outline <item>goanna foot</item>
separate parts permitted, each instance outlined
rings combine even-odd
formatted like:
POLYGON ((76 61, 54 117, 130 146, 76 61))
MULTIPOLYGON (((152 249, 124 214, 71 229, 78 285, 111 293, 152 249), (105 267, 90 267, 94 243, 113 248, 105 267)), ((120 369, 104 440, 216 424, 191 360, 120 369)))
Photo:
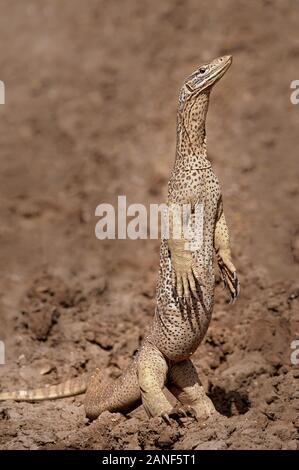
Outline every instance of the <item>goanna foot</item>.
POLYGON ((197 404, 192 405, 192 409, 196 412, 197 421, 201 421, 201 422, 206 420, 210 417, 218 414, 211 400, 207 397, 206 396, 204 400, 197 404))
POLYGON ((168 413, 162 413, 162 415, 161 415, 163 419, 167 424, 171 424, 171 420, 174 420, 180 423, 181 423, 182 418, 191 418, 197 421, 198 420, 197 415, 197 413, 195 409, 188 405, 180 405, 182 404, 174 406, 168 413))
POLYGON ((182 418, 190 418, 200 423, 202 423, 212 416, 216 416, 219 414, 216 410, 211 400, 207 396, 199 403, 195 403, 191 405, 179 403, 174 407, 169 412, 160 414, 166 423, 171 424, 171 421, 174 420, 182 424, 182 418))

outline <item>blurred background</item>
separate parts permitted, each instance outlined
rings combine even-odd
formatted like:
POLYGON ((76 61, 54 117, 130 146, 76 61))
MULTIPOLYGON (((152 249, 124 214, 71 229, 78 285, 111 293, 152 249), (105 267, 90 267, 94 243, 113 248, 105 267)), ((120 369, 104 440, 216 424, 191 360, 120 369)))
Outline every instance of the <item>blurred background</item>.
MULTIPOLYGON (((209 155, 222 186, 226 215, 231 232, 234 260, 240 274, 242 289, 240 301, 232 308, 227 306, 225 293, 219 289, 214 318, 207 340, 196 355, 196 364, 204 372, 205 384, 223 416, 231 416, 236 430, 243 430, 243 413, 253 413, 246 441, 239 431, 228 438, 228 423, 211 428, 223 431, 220 447, 295 448, 296 423, 291 420, 295 410, 289 404, 293 381, 290 344, 298 335, 299 260, 298 147, 299 106, 290 102, 290 83, 299 78, 298 2, 291 0, 208 0, 109 0, 0 0, 0 78, 6 85, 6 104, 0 106, 0 277, 1 326, 0 337, 6 344, 6 365, 0 368, 1 388, 26 387, 59 381, 99 365, 116 377, 137 348, 154 311, 155 287, 159 258, 159 240, 98 241, 94 235, 96 206, 105 201, 116 205, 117 195, 127 195, 128 203, 162 203, 166 198, 168 177, 174 160, 176 112, 178 92, 184 78, 201 64, 223 54, 233 54, 233 66, 212 92, 207 126, 209 155), (280 434, 267 419, 264 406, 284 428, 280 434), (267 439, 262 432, 269 427, 267 439)), ((75 428, 84 426, 82 406, 70 399, 62 424, 57 425, 61 412, 61 402, 34 405, 10 404, 0 440, 2 448, 32 448, 49 445, 92 446, 78 443, 75 428), (41 409, 48 422, 48 435, 42 434, 41 409)), ((124 448, 159 447, 156 440, 142 434, 145 418, 141 410, 135 419, 135 431, 124 430, 124 440, 119 443, 111 427, 109 440, 97 427, 97 444, 124 448)), ((180 445, 190 449, 196 432, 170 439, 166 447, 180 445)))

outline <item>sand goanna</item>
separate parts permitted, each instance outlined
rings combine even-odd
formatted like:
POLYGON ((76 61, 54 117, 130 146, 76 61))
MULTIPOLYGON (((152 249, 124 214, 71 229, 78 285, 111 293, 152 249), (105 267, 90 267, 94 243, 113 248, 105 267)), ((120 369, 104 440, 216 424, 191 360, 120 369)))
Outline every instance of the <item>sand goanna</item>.
POLYGON ((215 412, 214 405, 205 392, 190 357, 195 352, 205 335, 210 322, 214 301, 214 253, 217 259, 223 281, 229 291, 232 301, 237 298, 239 291, 239 282, 231 257, 228 231, 223 210, 222 198, 218 180, 207 157, 206 138, 206 118, 211 90, 232 64, 232 56, 224 56, 200 67, 185 80, 180 93, 177 117, 177 137, 176 156, 168 187, 168 205, 175 204, 181 206, 189 203, 193 210, 201 203, 203 210, 203 229, 201 246, 197 249, 191 249, 184 238, 176 239, 172 236, 162 240, 160 254, 160 266, 157 287, 157 301, 155 315, 148 334, 143 341, 139 351, 121 377, 110 383, 103 382, 98 368, 88 381, 84 376, 66 382, 62 384, 34 390, 0 393, 0 400, 42 400, 75 395, 86 391, 85 402, 86 416, 94 420, 104 411, 128 413, 142 403, 149 416, 163 416, 166 420, 192 410, 198 419, 203 419, 215 412), (177 399, 179 405, 174 408, 164 392, 165 385, 177 399))

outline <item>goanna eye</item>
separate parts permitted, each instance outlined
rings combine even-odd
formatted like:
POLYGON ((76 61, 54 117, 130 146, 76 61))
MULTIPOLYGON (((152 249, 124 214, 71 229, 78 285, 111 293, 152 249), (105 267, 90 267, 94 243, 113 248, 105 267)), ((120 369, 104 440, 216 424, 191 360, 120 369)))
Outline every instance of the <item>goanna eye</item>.
POLYGON ((199 73, 202 74, 204 74, 206 71, 206 67, 200 67, 199 69, 199 73))

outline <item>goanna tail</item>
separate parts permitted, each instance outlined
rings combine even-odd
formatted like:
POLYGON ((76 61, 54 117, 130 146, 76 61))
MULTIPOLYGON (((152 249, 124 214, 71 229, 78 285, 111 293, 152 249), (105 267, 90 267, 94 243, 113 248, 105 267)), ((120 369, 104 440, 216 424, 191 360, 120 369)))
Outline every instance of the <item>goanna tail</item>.
POLYGON ((44 400, 61 398, 66 397, 73 396, 84 393, 86 390, 89 377, 88 373, 81 376, 73 379, 71 379, 66 381, 60 384, 48 386, 31 390, 22 390, 7 392, 0 392, 0 401, 8 400, 23 401, 40 401, 44 400))

